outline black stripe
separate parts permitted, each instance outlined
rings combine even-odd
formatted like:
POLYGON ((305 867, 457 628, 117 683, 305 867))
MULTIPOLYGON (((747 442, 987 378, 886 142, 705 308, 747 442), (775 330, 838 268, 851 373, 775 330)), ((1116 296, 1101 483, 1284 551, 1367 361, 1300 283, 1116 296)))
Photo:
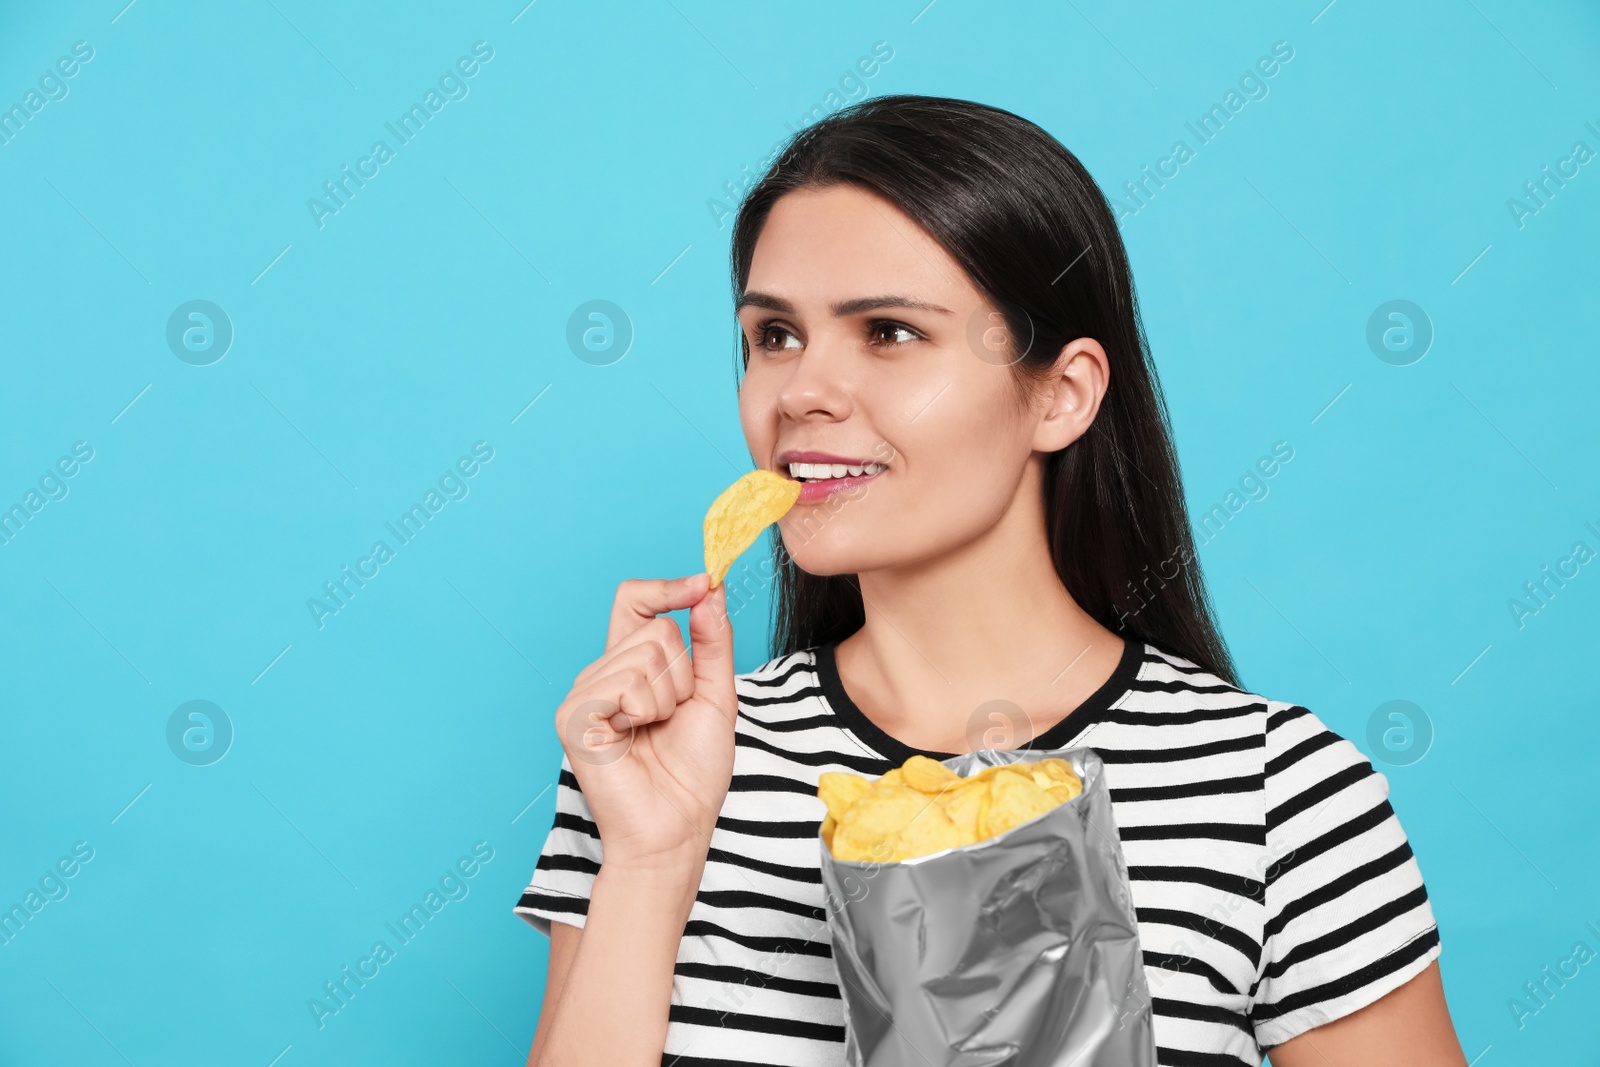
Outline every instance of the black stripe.
POLYGON ((576 814, 558 811, 555 815, 553 822, 553 827, 578 832, 597 839, 600 835, 595 823, 576 814))
POLYGON ((1288 722, 1303 716, 1311 714, 1307 708, 1296 705, 1272 714, 1268 720, 1267 730, 1269 734, 1288 722))
POLYGON ((742 819, 719 815, 714 827, 730 832, 772 839, 794 839, 817 838, 820 828, 820 820, 758 820, 742 819))
MULTIPOLYGON (((1222 1053, 1201 1052, 1173 1049, 1157 1046, 1157 1064, 1163 1067, 1242 1067, 1258 1067, 1252 1062, 1222 1053)), ((689 1067, 681 1062, 681 1067, 689 1067)))
POLYGON ((766 988, 799 995, 835 1000, 840 1000, 839 986, 830 982, 817 982, 788 978, 733 966, 680 961, 675 966, 675 975, 730 984, 766 988))
POLYGON ((1343 739, 1331 730, 1324 730, 1317 733, 1299 743, 1292 748, 1268 761, 1266 765, 1266 773, 1270 776, 1276 775, 1315 752, 1337 743, 1343 739))
POLYGON ((1191 694, 1242 693, 1237 687, 1223 683, 1212 685, 1204 685, 1182 680, 1161 681, 1141 678, 1127 688, 1135 692, 1182 694, 1191 694))
POLYGON ((745 707, 757 707, 795 703, 807 697, 818 697, 822 696, 822 690, 813 684, 788 694, 769 697, 754 697, 742 695, 737 696, 739 705, 745 707))
POLYGON ((729 792, 774 792, 795 793, 811 797, 817 797, 816 787, 804 781, 776 775, 762 774, 735 774, 731 777, 729 792))
POLYGON ((796 867, 743 857, 717 848, 709 848, 707 858, 708 862, 718 862, 735 867, 803 883, 821 884, 820 867, 796 867))
POLYGON ((1425 887, 1419 885, 1416 889, 1380 907, 1367 911, 1355 920, 1338 929, 1300 944, 1286 955, 1270 963, 1263 974, 1264 978, 1278 978, 1291 967, 1343 945, 1426 903, 1428 899, 1425 887))
POLYGON ((1106 749, 1095 745, 1094 751, 1100 755, 1103 762, 1109 764, 1153 764, 1203 758, 1216 755, 1265 748, 1265 736, 1258 733, 1251 733, 1237 738, 1230 738, 1189 746, 1148 749, 1106 749))
POLYGON ((826 729, 837 728, 838 722, 831 714, 820 714, 791 719, 768 721, 761 720, 748 715, 742 709, 737 713, 740 718, 756 726, 776 732, 791 733, 815 729, 826 729))
POLYGON ((887 759, 830 751, 808 752, 783 749, 761 738, 742 732, 735 735, 735 745, 766 752, 793 762, 808 766, 842 765, 863 774, 878 776, 892 768, 887 759))
POLYGON ((745 890, 699 890, 695 899, 712 907, 727 909, 762 909, 786 912, 826 924, 826 911, 822 906, 810 905, 763 893, 745 890))
POLYGON ((1367 812, 1344 823, 1306 844, 1298 847, 1283 857, 1267 871, 1266 881, 1269 886, 1283 875, 1338 845, 1354 838, 1388 821, 1394 814, 1388 800, 1382 800, 1367 812))
POLYGON ((1213 708, 1178 711, 1144 710, 1133 708, 1118 708, 1109 710, 1102 719, 1106 722, 1131 726, 1154 726, 1183 725, 1204 722, 1220 721, 1260 714, 1266 706, 1259 704, 1250 704, 1234 707, 1213 708))
POLYGON ((1258 792, 1263 789, 1264 775, 1257 774, 1225 779, 1180 783, 1171 785, 1129 788, 1113 788, 1109 791, 1113 803, 1123 803, 1214 796, 1212 795, 1258 792))
POLYGON ((832 958, 830 945, 825 942, 796 937, 753 935, 738 933, 707 920, 692 919, 685 924, 683 937, 719 937, 755 951, 773 953, 786 952, 792 954, 814 956, 828 959, 832 958))
POLYGON ((1214 1023, 1233 1027, 1253 1037, 1253 1029, 1246 1014, 1220 1006, 1203 1004, 1160 998, 1152 998, 1151 1003, 1154 1014, 1177 1018, 1214 1023))
POLYGON ((1258 1004, 1252 1009, 1251 1015, 1254 1020, 1274 1019, 1302 1007, 1342 997, 1402 968, 1425 955, 1440 942, 1436 925, 1422 935, 1378 960, 1344 977, 1288 995, 1277 1002, 1258 1004))
POLYGON ((1286 928, 1289 922, 1314 908, 1338 898, 1352 889, 1405 863, 1413 854, 1408 841, 1403 843, 1385 855, 1351 870, 1333 881, 1322 885, 1283 907, 1281 911, 1264 924, 1263 939, 1272 937, 1286 928))
POLYGON ((1176 909, 1156 908, 1136 908, 1136 920, 1141 923, 1148 922, 1174 926, 1203 934, 1236 950, 1248 960, 1254 968, 1259 962, 1261 945, 1243 932, 1207 917, 1176 909))
POLYGON ((1192 974, 1206 978, 1215 990, 1225 994, 1239 994, 1240 990, 1219 971, 1211 965, 1202 960, 1184 955, 1144 950, 1142 954, 1143 964, 1148 967, 1154 967, 1164 970, 1192 974))
POLYGON ((1261 824, 1207 823, 1157 824, 1119 827, 1119 837, 1123 841, 1207 839, 1233 841, 1261 845, 1266 845, 1265 827, 1261 824))
POLYGON ((589 875, 597 875, 600 868, 599 863, 585 856, 569 853, 541 853, 536 865, 536 870, 551 870, 572 871, 589 875))
POLYGON ((675 1003, 669 1006, 669 1021, 693 1025, 722 1028, 766 1034, 842 1043, 844 1039, 844 1027, 761 1015, 750 1015, 689 1006, 675 1003))
POLYGON ((565 914, 586 915, 589 901, 586 897, 579 898, 538 892, 523 892, 515 909, 552 911, 565 914))
POLYGON ((814 672, 815 668, 809 657, 802 654, 797 654, 794 662, 780 673, 772 676, 760 678, 749 676, 737 676, 736 681, 764 688, 775 688, 784 684, 798 672, 814 672))
POLYGON ((1319 804, 1347 788, 1371 776, 1374 772, 1369 761, 1364 760, 1330 776, 1267 812, 1266 820, 1269 832, 1277 828, 1294 816, 1319 804))
POLYGON ((558 786, 568 788, 576 792, 581 793, 581 787, 574 773, 564 768, 558 772, 558 786))
POLYGON ((1207 868, 1187 866, 1130 866, 1128 870, 1130 881, 1171 882, 1202 885, 1259 903, 1264 903, 1265 893, 1264 883, 1227 872, 1207 868))
POLYGON ((1143 662, 1166 668, 1178 673, 1193 676, 1214 676, 1212 672, 1192 662, 1182 663, 1175 662, 1175 656, 1153 646, 1146 646, 1143 662))

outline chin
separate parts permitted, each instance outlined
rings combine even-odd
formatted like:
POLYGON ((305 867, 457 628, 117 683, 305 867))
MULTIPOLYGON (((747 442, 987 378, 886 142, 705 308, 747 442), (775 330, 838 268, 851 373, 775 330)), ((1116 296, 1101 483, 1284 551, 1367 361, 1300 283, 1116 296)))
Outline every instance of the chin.
POLYGON ((853 538, 830 537, 823 533, 801 543, 785 531, 784 542, 786 552, 800 570, 814 576, 852 575, 898 565, 910 561, 900 558, 885 558, 884 546, 879 539, 869 546, 853 538))

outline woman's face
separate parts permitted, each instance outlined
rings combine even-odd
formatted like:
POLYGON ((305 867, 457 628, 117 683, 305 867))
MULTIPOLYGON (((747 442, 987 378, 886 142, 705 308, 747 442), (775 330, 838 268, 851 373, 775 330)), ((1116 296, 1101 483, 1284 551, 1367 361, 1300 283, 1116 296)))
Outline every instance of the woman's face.
POLYGON ((738 315, 750 356, 740 391, 741 423, 753 458, 761 466, 805 481, 801 499, 779 524, 787 550, 801 569, 819 575, 858 573, 925 563, 966 545, 993 527, 1025 492, 1037 493, 1037 471, 1027 479, 1049 397, 1022 393, 1003 348, 998 314, 941 245, 887 200, 851 185, 798 189, 776 201, 755 247, 747 287, 738 315))

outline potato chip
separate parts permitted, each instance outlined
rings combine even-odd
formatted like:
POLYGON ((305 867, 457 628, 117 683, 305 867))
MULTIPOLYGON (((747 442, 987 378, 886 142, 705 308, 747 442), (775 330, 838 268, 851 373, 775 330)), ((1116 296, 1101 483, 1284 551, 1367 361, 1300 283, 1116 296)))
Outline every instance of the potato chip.
POLYGON ((982 809, 978 828, 982 838, 993 837, 1044 813, 1056 805, 1056 801, 1033 781, 1031 775, 1019 772, 996 775, 989 785, 988 805, 982 809))
POLYGON ((921 796, 924 804, 908 825, 901 829, 892 859, 898 861, 930 854, 967 843, 956 825, 939 805, 926 796, 921 796))
POLYGON ((703 524, 705 566, 713 588, 720 584, 732 563, 751 546, 763 530, 788 512, 798 499, 802 483, 771 471, 759 469, 743 475, 719 495, 709 508, 703 524))
POLYGON ((853 805, 844 819, 835 827, 833 849, 835 857, 857 861, 890 860, 901 829, 907 826, 927 800, 920 793, 900 787, 888 788, 874 788, 853 805))
POLYGON ((843 772, 824 772, 819 777, 818 794, 827 807, 829 816, 837 820, 843 817, 846 810, 864 795, 873 789, 872 783, 855 774, 843 772))
POLYGON ((938 796, 937 801, 961 833, 963 844, 975 843, 979 838, 977 826, 980 808, 988 791, 985 783, 975 783, 970 780, 963 780, 969 783, 947 789, 938 796))
POLYGON ((873 790, 851 807, 846 817, 835 826, 832 849, 837 858, 858 861, 878 861, 893 862, 928 854, 961 844, 961 836, 951 819, 938 804, 920 792, 900 786, 873 790))
POLYGON ((1080 781, 1066 760, 1059 758, 1049 758, 1047 759, 1023 764, 1036 779, 1041 774, 1064 784, 1068 784, 1080 781))
POLYGON ((899 770, 906 784, 923 793, 937 794, 947 787, 961 781, 960 776, 940 762, 918 754, 910 757, 899 770))
POLYGON ((1075 789, 1069 786, 1056 784, 1048 787, 1045 792, 1050 795, 1057 804, 1068 802, 1081 794, 1081 786, 1075 789))

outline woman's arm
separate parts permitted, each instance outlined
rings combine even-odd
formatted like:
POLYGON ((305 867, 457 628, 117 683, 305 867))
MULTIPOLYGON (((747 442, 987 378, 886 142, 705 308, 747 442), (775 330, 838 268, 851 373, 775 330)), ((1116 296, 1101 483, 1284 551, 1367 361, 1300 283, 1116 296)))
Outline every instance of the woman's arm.
POLYGON ((608 632, 606 653, 582 672, 556 714, 556 730, 604 849, 590 892, 582 932, 553 921, 550 967, 544 1004, 528 1062, 535 1067, 658 1067, 665 1044, 677 953, 707 860, 711 834, 731 781, 738 700, 734 685, 732 628, 727 618, 724 588, 709 590, 707 574, 674 581, 629 581, 619 587, 608 632), (686 650, 679 627, 664 613, 688 607, 691 644, 686 650))
POLYGON ((581 938, 582 929, 567 923, 552 920, 550 932, 550 947, 545 988, 534 1037, 526 1067, 536 1067, 542 1050, 547 1043, 551 1023, 574 956, 581 938))
POLYGON ((599 1067, 659 1067, 665 1041, 675 962, 684 927, 695 898, 705 860, 704 849, 679 859, 645 867, 622 868, 603 863, 594 883, 584 928, 552 922, 550 959, 545 996, 527 1067, 599 1067))
POLYGON ((1301 1034, 1274 1048, 1268 1057, 1273 1067, 1465 1067, 1466 1063, 1447 1009, 1438 962, 1434 962, 1417 976, 1366 1007, 1334 1021, 1301 1034))

